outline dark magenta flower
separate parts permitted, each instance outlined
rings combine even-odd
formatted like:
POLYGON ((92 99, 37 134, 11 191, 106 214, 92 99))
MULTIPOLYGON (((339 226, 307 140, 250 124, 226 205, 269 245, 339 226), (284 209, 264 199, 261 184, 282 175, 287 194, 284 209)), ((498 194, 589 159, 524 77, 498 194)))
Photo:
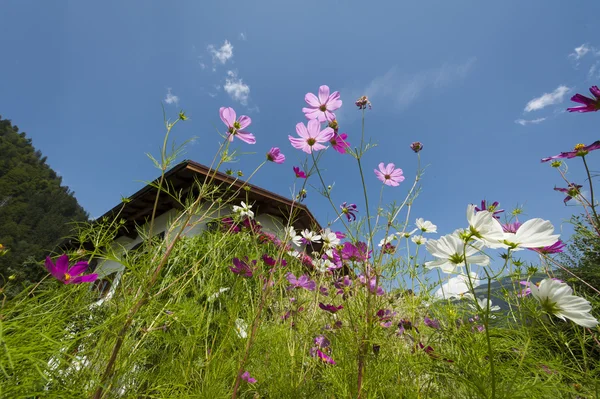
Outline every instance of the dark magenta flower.
POLYGON ((557 191, 567 194, 564 200, 563 201, 565 204, 573 198, 579 195, 580 193, 580 188, 582 188, 582 185, 575 184, 570 182, 568 188, 559 188, 555 187, 554 190, 557 191))
MULTIPOLYGON (((252 277, 253 273, 253 272, 252 268, 245 262, 248 262, 248 258, 246 256, 243 261, 237 258, 233 258, 233 262, 234 266, 231 266, 230 269, 233 273, 240 275, 244 277, 252 277)), ((251 262, 255 265, 256 261, 251 262)))
POLYGON ((279 148, 275 147, 273 147, 267 154, 266 156, 268 161, 274 162, 275 163, 280 164, 284 163, 285 160, 285 156, 281 153, 279 148))
POLYGON ((305 114, 305 117, 309 120, 317 120, 321 123, 328 121, 332 121, 336 119, 335 114, 332 112, 338 109, 343 105, 338 90, 330 94, 330 89, 326 84, 319 87, 318 97, 311 93, 307 93, 305 96, 305 102, 310 106, 302 109, 305 114))
POLYGON ((234 109, 230 107, 221 107, 219 113, 223 122, 228 128, 228 139, 231 143, 236 135, 241 140, 249 144, 254 144, 257 143, 253 134, 243 130, 251 124, 251 118, 242 114, 239 119, 236 119, 236 113, 234 109))
POLYGON ((319 349, 317 349, 316 352, 316 356, 324 362, 324 363, 334 365, 336 364, 334 360, 319 349))
POLYGON ((293 169, 297 178, 301 178, 306 179, 307 177, 307 175, 298 167, 294 166, 293 169))
POLYGON ((242 374, 241 378, 251 384, 253 384, 257 382, 257 381, 255 378, 251 377, 250 373, 247 371, 246 371, 242 374))
POLYGON ((50 257, 46 257, 45 266, 48 272, 55 278, 65 284, 77 284, 94 281, 98 278, 97 274, 82 275, 88 268, 88 261, 80 261, 71 267, 69 267, 68 255, 64 254, 57 259, 55 264, 50 257))
POLYGON ((368 105, 369 110, 370 108, 371 110, 372 106, 367 96, 362 96, 355 101, 355 105, 360 109, 366 109, 368 105))
POLYGON ((333 314, 337 313, 339 310, 343 309, 343 306, 342 305, 338 306, 336 306, 332 304, 327 304, 319 303, 319 307, 323 310, 327 311, 333 314))
POLYGON ((233 232, 237 233, 241 231, 241 229, 235 222, 232 218, 228 217, 221 219, 226 231, 233 232))
POLYGON ((334 149, 338 152, 342 154, 346 154, 346 149, 350 147, 350 144, 346 141, 347 137, 348 137, 346 133, 338 134, 336 132, 330 141, 330 143, 334 149))
POLYGON ((388 328, 392 326, 392 320, 396 313, 388 309, 379 309, 376 314, 379 319, 380 325, 385 328, 388 328))
POLYGON ((358 212, 356 204, 347 204, 347 202, 344 202, 344 203, 340 205, 341 213, 346 216, 346 217, 349 223, 350 222, 356 220, 356 213, 358 212))
POLYGON ((337 238, 339 239, 343 239, 347 236, 345 234, 339 231, 336 231, 335 233, 337 238))
POLYGON ((316 288, 316 283, 312 280, 310 280, 308 276, 304 275, 297 278, 293 273, 289 272, 286 276, 287 279, 291 285, 287 289, 302 288, 313 292, 316 288))
POLYGON ((325 296, 329 296, 329 291, 327 287, 323 286, 321 286, 319 290, 321 294, 325 296))
POLYGON ((440 329, 440 323, 439 321, 434 319, 430 319, 429 317, 425 316, 424 319, 424 324, 429 327, 432 328, 436 329, 440 329))
POLYGON ((410 146, 411 149, 416 153, 420 152, 423 148, 423 144, 419 142, 413 142, 410 146))
POLYGON ((486 200, 482 200, 481 203, 481 207, 475 207, 475 212, 478 212, 486 210, 492 213, 493 217, 497 219, 501 219, 497 215, 504 212, 504 209, 497 209, 500 202, 496 201, 491 204, 487 204, 486 200))
POLYGON ((532 250, 537 252, 541 254, 549 254, 562 253, 564 249, 567 245, 560 240, 557 241, 557 242, 550 246, 543 247, 539 248, 533 248, 532 250))
POLYGON ((573 151, 562 152, 558 155, 553 156, 541 159, 541 162, 546 162, 557 159, 570 159, 574 158, 578 156, 585 156, 590 152, 595 150, 600 149, 600 140, 598 140, 593 143, 587 146, 583 144, 578 144, 575 146, 573 151))
POLYGON ((600 110, 600 89, 596 86, 592 86, 589 90, 594 97, 595 98, 590 98, 585 96, 578 93, 573 96, 570 100, 579 103, 584 105, 582 106, 567 108, 568 112, 594 112, 600 110))

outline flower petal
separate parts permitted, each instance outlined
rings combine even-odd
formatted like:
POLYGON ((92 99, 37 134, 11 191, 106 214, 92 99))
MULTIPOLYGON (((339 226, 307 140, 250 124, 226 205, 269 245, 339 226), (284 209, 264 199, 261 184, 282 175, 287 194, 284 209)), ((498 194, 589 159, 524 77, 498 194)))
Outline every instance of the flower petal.
POLYGON ((318 94, 320 106, 321 105, 326 103, 329 97, 330 91, 329 87, 327 85, 323 85, 319 87, 319 92, 318 94))
POLYGON ((219 113, 220 111, 220 116, 223 123, 229 127, 232 127, 234 122, 236 121, 236 112, 230 107, 221 107, 219 113))

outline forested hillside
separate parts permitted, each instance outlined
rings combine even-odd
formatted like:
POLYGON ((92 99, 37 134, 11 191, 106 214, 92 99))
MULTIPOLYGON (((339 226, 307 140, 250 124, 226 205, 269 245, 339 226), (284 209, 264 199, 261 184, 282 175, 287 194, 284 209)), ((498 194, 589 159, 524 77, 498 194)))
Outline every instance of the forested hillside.
POLYGON ((28 281, 36 281, 46 273, 39 262, 69 233, 73 226, 68 222, 88 220, 88 215, 79 204, 69 188, 61 185, 62 179, 45 163, 46 159, 40 151, 36 151, 29 138, 8 120, 4 120, 0 115, 0 243, 8 249, 7 255, 0 257, 0 273, 3 277, 0 286, 4 286, 7 278, 12 275, 16 284, 10 285, 17 288, 28 281))

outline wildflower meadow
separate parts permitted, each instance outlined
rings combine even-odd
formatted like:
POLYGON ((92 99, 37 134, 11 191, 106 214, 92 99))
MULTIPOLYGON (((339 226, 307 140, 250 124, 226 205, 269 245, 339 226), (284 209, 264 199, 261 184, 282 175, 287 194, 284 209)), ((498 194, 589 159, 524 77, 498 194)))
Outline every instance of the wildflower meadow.
MULTIPOLYGON (((259 157, 244 153, 261 138, 250 117, 226 106, 213 110, 220 144, 210 165, 212 175, 186 193, 172 190, 162 177, 177 161, 182 148, 172 144, 171 134, 180 124, 193 123, 183 111, 164 121, 164 142, 160 154, 150 157, 160 172, 154 207, 167 198, 178 203, 179 214, 169 222, 163 234, 156 234, 155 215, 137 233, 144 237, 140 246, 128 251, 114 241, 123 217, 78 224, 76 235, 56 254, 45 259, 46 276, 11 298, 4 297, 0 314, 0 396, 7 398, 542 398, 595 398, 600 395, 599 284, 562 263, 567 243, 544 214, 525 219, 519 209, 505 209, 493 199, 475 198, 461 209, 447 209, 464 215, 464 223, 450 234, 439 235, 435 222, 413 213, 413 206, 428 183, 427 165, 437 161, 427 158, 428 143, 415 140, 409 147, 396 149, 397 159, 383 159, 376 165, 364 163, 364 153, 377 151, 378 132, 369 132, 370 113, 378 104, 364 95, 350 103, 327 84, 305 95, 306 107, 297 110, 299 124, 281 128, 284 146, 274 147, 259 157), (238 157, 255 157, 258 165, 245 181, 276 167, 288 171, 293 200, 290 215, 274 230, 265 229, 255 218, 257 210, 247 191, 215 181, 217 171, 225 172, 238 157), (332 187, 335 170, 320 167, 323 158, 350 157, 357 164, 353 198, 340 198, 332 187), (302 204, 309 206, 311 197, 323 196, 335 217, 303 230, 293 227, 302 204), (124 265, 118 280, 113 274, 109 294, 100 295, 98 271, 107 260, 124 265), (362 116, 361 131, 347 132, 335 117, 342 110, 362 116), (387 204, 381 200, 390 189, 401 193, 403 200, 387 204), (185 231, 199 224, 210 225, 200 234, 188 238, 185 231), (408 177, 402 170, 408 163, 417 164, 417 174, 408 177), (302 155, 304 163, 290 164, 291 152, 302 155), (370 193, 365 182, 379 181, 379 191, 370 193), (521 261, 521 253, 529 253, 535 261, 521 261)), ((578 226, 592 238, 600 238, 600 221, 588 159, 600 148, 600 141, 557 150, 540 161, 563 182, 554 189, 564 195, 564 203, 579 202, 584 213, 578 226), (574 163, 582 163, 586 173, 580 176, 567 170, 574 163)), ((571 119, 600 110, 600 89, 591 87, 592 98, 577 94, 571 99, 582 105, 569 108, 571 119)), ((0 256, 12 249, 0 246, 0 256)), ((242 179, 228 172, 233 182, 242 179)), ((6 279, 3 292, 13 283, 6 279)))

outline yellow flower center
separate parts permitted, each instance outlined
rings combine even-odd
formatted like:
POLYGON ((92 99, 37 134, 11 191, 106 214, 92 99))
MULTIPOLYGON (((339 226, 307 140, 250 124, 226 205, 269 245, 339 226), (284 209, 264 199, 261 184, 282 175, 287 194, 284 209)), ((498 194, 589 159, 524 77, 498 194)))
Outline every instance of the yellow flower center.
POLYGON ((335 119, 330 122, 329 123, 329 127, 330 127, 335 130, 337 130, 339 126, 337 120, 335 119))
POLYGON ((71 278, 72 276, 70 274, 66 273, 64 275, 65 282, 66 281, 68 282, 71 278))
POLYGON ((234 121, 233 127, 237 130, 241 128, 241 126, 239 122, 237 120, 235 123, 234 121))

